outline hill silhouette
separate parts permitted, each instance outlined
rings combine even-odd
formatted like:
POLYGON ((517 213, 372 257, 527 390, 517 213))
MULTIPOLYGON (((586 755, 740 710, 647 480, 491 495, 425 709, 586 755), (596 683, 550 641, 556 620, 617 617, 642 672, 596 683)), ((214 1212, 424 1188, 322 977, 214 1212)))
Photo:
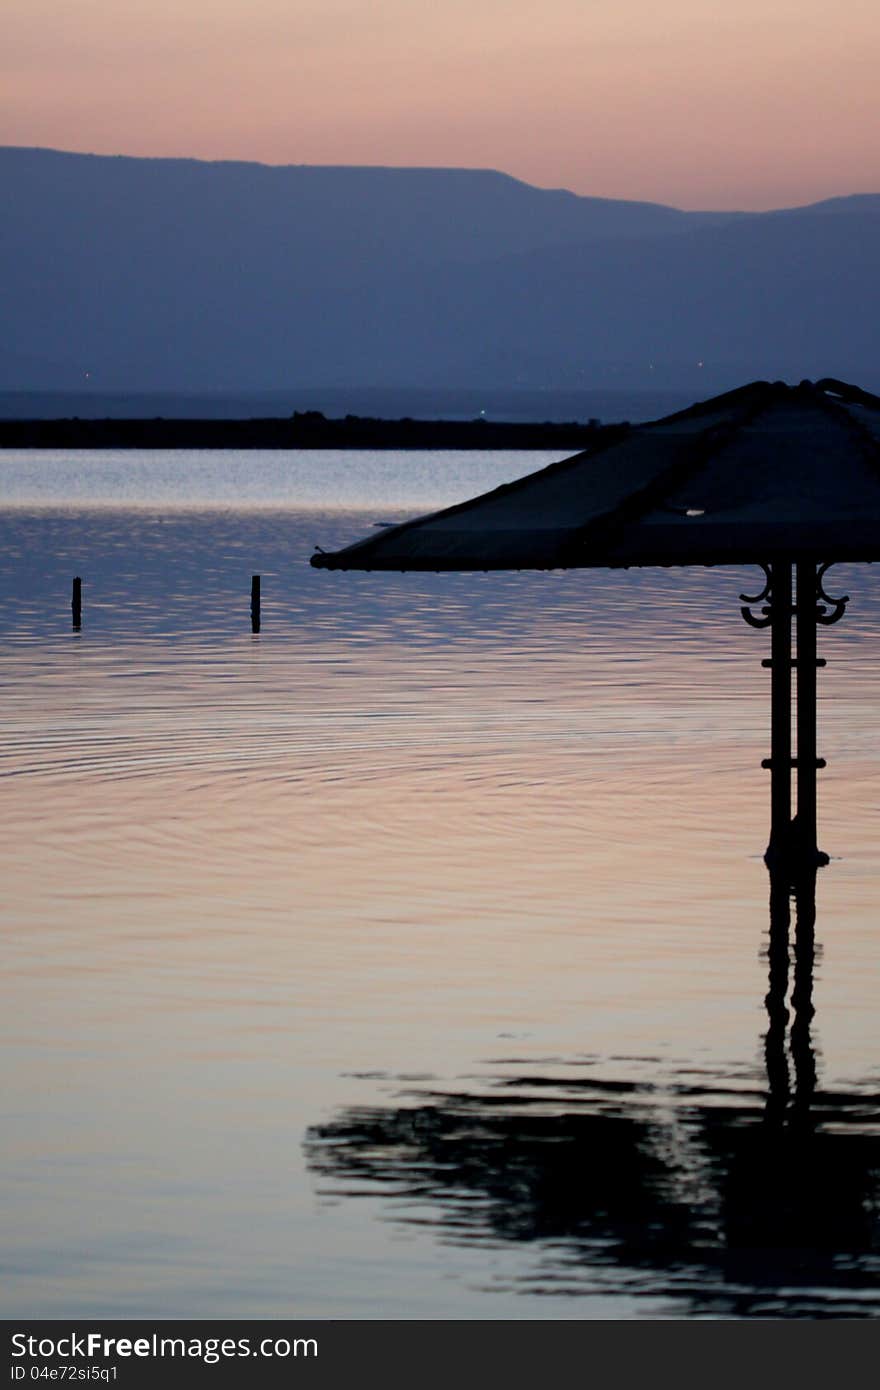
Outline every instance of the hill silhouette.
POLYGON ((539 190, 494 170, 331 168, 94 156, 7 147, 0 150, 6 212, 0 226, 0 271, 6 331, 0 351, 0 390, 247 391, 329 386, 375 387, 676 388, 702 393, 751 377, 844 376, 879 385, 875 350, 880 292, 880 194, 837 199, 811 207, 763 214, 685 212, 654 204, 579 197, 563 190, 539 190))

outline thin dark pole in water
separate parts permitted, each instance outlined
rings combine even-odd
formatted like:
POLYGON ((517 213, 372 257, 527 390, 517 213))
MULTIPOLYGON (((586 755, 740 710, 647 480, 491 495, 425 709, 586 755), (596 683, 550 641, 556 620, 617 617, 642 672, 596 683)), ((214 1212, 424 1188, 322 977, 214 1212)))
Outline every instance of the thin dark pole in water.
POLYGON ((251 583, 251 612, 252 632, 259 633, 261 625, 261 575, 253 575, 251 583))
POLYGON ((762 767, 771 770, 771 829, 765 859, 769 866, 779 865, 788 859, 791 845, 791 789, 792 753, 791 704, 792 678, 792 565, 790 560, 761 565, 765 575, 765 587, 756 595, 741 594, 743 619, 754 628, 771 628, 771 657, 762 661, 762 666, 771 670, 771 757, 762 761, 762 767), (758 614, 751 610, 756 604, 763 604, 758 614))
POLYGON ((791 772, 792 750, 791 727, 791 671, 792 565, 787 562, 775 562, 771 568, 771 747, 771 828, 768 854, 772 857, 786 856, 790 837, 791 813, 791 772))
POLYGON ((81 589, 82 591, 82 578, 78 576, 73 578, 72 587, 71 609, 72 613, 72 629, 78 632, 81 628, 82 600, 81 589))
POLYGON ((843 617, 849 596, 832 597, 824 590, 824 576, 832 563, 797 562, 797 604, 792 606, 792 564, 788 561, 762 565, 766 581, 763 591, 754 596, 742 594, 742 616, 751 627, 771 629, 771 658, 761 664, 771 668, 771 757, 761 764, 771 770, 771 835, 765 858, 770 867, 784 865, 793 885, 802 874, 828 863, 828 856, 817 847, 817 770, 825 767, 825 760, 817 757, 817 668, 826 666, 825 660, 817 657, 817 624, 831 626, 843 617), (797 670, 796 704, 797 726, 797 757, 792 759, 792 668, 797 670), (791 769, 797 770, 797 814, 791 819, 791 769), (797 615, 797 658, 792 660, 792 616, 797 615), (753 612, 752 606, 763 602, 760 615, 753 612))
POLYGON ((797 805, 796 818, 797 848, 805 862, 815 862, 818 853, 817 832, 817 606, 815 565, 811 563, 797 563, 797 677, 796 700, 797 728, 797 805))

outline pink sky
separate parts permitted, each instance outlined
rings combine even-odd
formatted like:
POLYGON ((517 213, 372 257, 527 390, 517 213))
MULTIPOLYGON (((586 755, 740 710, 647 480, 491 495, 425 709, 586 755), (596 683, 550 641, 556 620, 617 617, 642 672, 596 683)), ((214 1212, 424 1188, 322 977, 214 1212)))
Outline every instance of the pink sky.
POLYGON ((536 185, 610 197, 643 198, 690 208, 761 208, 804 203, 842 193, 880 191, 880 5, 870 0, 723 0, 592 0, 4 0, 4 39, 0 54, 0 143, 107 153, 249 159, 273 163, 496 167, 536 185))

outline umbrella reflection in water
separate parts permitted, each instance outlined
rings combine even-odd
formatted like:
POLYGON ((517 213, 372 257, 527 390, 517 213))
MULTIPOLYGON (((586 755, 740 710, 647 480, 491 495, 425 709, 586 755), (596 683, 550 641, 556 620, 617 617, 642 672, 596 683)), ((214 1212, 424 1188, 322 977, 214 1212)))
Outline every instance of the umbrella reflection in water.
POLYGON ((431 1227, 440 1239, 483 1245, 528 1245, 539 1257, 539 1270, 519 1280, 523 1293, 638 1295, 668 1301, 673 1312, 714 1316, 871 1316, 877 1313, 876 1285, 880 1267, 880 1112, 876 1093, 863 1089, 824 1091, 818 1085, 811 1027, 815 912, 815 873, 804 875, 794 890, 779 872, 771 874, 765 1087, 757 1079, 727 1082, 690 1069, 665 1086, 594 1077, 586 1064, 578 1076, 533 1074, 514 1058, 483 1092, 424 1092, 395 1107, 349 1108, 331 1122, 311 1128, 305 1142, 309 1164, 334 1196, 387 1198, 386 1215, 395 1222, 431 1227))

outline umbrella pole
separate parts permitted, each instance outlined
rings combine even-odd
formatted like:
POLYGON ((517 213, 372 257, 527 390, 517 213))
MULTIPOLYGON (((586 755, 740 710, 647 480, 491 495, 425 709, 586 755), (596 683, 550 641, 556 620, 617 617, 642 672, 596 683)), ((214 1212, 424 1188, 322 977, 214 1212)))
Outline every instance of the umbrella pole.
POLYGON ((765 859, 770 867, 785 867, 791 883, 796 883, 800 875, 830 861, 817 845, 817 770, 826 763, 817 757, 817 668, 827 663, 817 656, 817 624, 828 626, 842 619, 849 597, 832 598, 825 592, 823 580, 831 562, 816 567, 813 562, 797 562, 797 606, 792 605, 792 562, 779 561, 763 566, 766 584, 757 596, 742 594, 742 616, 751 627, 771 629, 771 658, 761 664, 771 669, 771 757, 761 763, 771 771, 771 831, 765 859), (797 757, 792 759, 792 667, 797 669, 796 705, 797 723, 797 757), (791 769, 797 770, 797 815, 791 820, 791 769), (797 614, 797 660, 792 662, 791 620, 797 614), (751 611, 754 605, 762 603, 759 615, 751 611))
POLYGON ((797 650, 796 718, 797 722, 797 751, 796 770, 797 812, 793 827, 793 853, 802 864, 828 863, 828 857, 819 851, 817 841, 817 768, 826 765, 817 759, 817 604, 815 565, 801 562, 796 565, 797 602, 796 613, 797 650))
POLYGON ((791 711, 792 679, 792 564, 788 560, 762 565, 766 583, 758 595, 740 595, 746 606, 740 610, 748 625, 758 628, 771 628, 771 656, 761 664, 771 669, 771 757, 762 761, 762 767, 771 771, 771 817, 770 840, 764 857, 769 866, 776 867, 788 863, 792 847, 791 795, 792 748, 791 711), (762 603, 759 615, 752 611, 752 606, 762 603))
POLYGON ((776 562, 770 567, 771 687, 771 755, 769 761, 771 773, 771 826, 766 858, 778 861, 787 857, 791 838, 791 785, 792 751, 791 725, 792 657, 791 635, 792 603, 792 565, 787 562, 776 562))
POLYGON ((818 566, 803 562, 797 564, 797 760, 797 814, 792 826, 791 850, 794 870, 807 873, 812 867, 829 863, 828 855, 819 850, 817 842, 817 770, 825 767, 825 760, 817 757, 817 669, 826 665, 825 660, 817 657, 817 625, 828 626, 836 624, 844 615, 849 596, 834 598, 826 593, 823 580, 831 562, 818 566))

